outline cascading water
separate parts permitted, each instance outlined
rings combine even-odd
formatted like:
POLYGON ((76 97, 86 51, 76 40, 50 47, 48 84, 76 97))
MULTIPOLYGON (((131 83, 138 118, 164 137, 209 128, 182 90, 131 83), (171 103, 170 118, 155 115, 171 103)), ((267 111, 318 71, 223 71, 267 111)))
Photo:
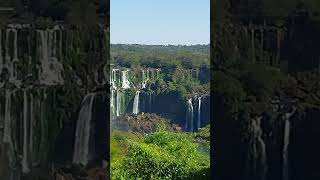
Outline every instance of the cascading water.
POLYGON ((285 121, 284 134, 284 138, 283 155, 283 180, 288 180, 289 176, 288 167, 288 148, 290 136, 290 122, 287 118, 285 121))
POLYGON ((194 110, 192 102, 192 98, 191 97, 188 101, 188 107, 186 116, 186 120, 185 129, 188 130, 193 131, 194 129, 193 121, 194 117, 194 110))
POLYGON ((11 101, 12 95, 14 92, 8 90, 6 91, 5 104, 5 108, 4 125, 4 129, 3 142, 6 143, 12 144, 11 137, 11 121, 12 123, 11 116, 11 101))
POLYGON ((5 59, 5 64, 4 62, 5 67, 9 70, 10 76, 9 78, 10 82, 11 82, 19 86, 20 83, 17 80, 17 74, 16 70, 14 66, 15 63, 18 62, 18 58, 17 49, 18 49, 17 44, 18 35, 16 29, 14 29, 10 28, 6 30, 6 37, 5 48, 6 52, 5 59), (10 39, 12 33, 14 38, 12 42, 10 39), (13 46, 9 46, 12 45, 9 43, 13 43, 13 46), (13 51, 13 52, 10 51, 14 50, 13 51))
POLYGON ((134 96, 133 109, 133 114, 138 114, 139 112, 139 99, 140 91, 136 91, 135 98, 134 96))
POLYGON ((123 91, 124 91, 129 88, 130 88, 129 73, 129 69, 121 71, 118 69, 112 69, 111 72, 110 80, 111 86, 110 85, 111 96, 111 100, 110 104, 111 110, 111 119, 114 119, 114 117, 117 117, 121 115, 124 111, 123 107, 124 105, 123 104, 125 100, 125 96, 123 91), (121 74, 118 73, 122 72, 121 73, 121 74))
POLYGON ((23 92, 23 127, 23 151, 22 166, 22 172, 24 173, 28 173, 30 170, 28 166, 28 103, 27 92, 25 89, 23 92))
POLYGON ((127 89, 130 88, 130 83, 128 78, 128 74, 129 70, 124 70, 126 71, 122 71, 122 87, 123 89, 127 89))
POLYGON ((30 129, 29 142, 29 146, 30 158, 28 158, 32 161, 33 144, 33 126, 34 120, 33 122, 34 116, 34 103, 33 96, 34 95, 30 94, 30 117, 29 115, 30 121, 30 129))
POLYGON ((111 113, 110 114, 110 118, 113 119, 113 115, 116 113, 114 113, 116 109, 115 106, 116 102, 115 104, 114 93, 115 90, 111 89, 111 93, 110 104, 111 113))
POLYGON ((110 116, 112 121, 116 117, 120 116, 128 111, 128 104, 133 104, 131 112, 136 114, 142 111, 145 112, 151 112, 152 106, 155 100, 155 92, 149 89, 148 91, 141 91, 141 89, 147 88, 147 83, 158 79, 160 71, 159 69, 141 69, 141 79, 136 77, 131 73, 130 69, 121 69, 113 68, 112 70, 111 68, 110 85, 111 99, 110 103, 111 111, 110 116), (131 90, 135 90, 135 96, 131 98, 127 96, 130 94, 131 90), (131 83, 129 77, 133 77, 134 80, 131 83))
POLYGON ((91 127, 90 125, 92 117, 92 110, 94 99, 96 94, 94 93, 88 93, 83 99, 81 106, 77 123, 75 138, 74 153, 73 158, 73 162, 78 164, 87 165, 88 161, 89 149, 90 129, 91 127))
MULTIPOLYGON (((46 87, 54 85, 62 85, 64 81, 62 77, 63 69, 62 61, 64 56, 62 50, 70 44, 64 39, 70 39, 62 33, 59 25, 53 29, 39 30, 22 25, 13 24, 0 29, 0 73, 4 75, 0 82, 1 94, 6 94, 1 98, 0 105, 0 136, 1 161, 0 166, 6 167, 5 171, 0 170, 1 179, 20 179, 21 173, 28 173, 36 166, 45 165, 55 145, 58 136, 63 125, 58 126, 55 121, 63 122, 63 117, 47 110, 48 109, 53 111, 54 107, 49 106, 57 103, 57 94, 51 95, 56 92, 56 87, 46 87), (9 176, 2 177, 4 171, 9 176), (35 39, 34 43, 28 41, 35 39), (39 76, 34 76, 37 72, 39 76), (51 113, 55 115, 50 117, 51 113), (7 157, 2 159, 3 155, 7 157), (37 51, 33 54, 33 50, 37 51), (5 162, 4 166, 1 163, 5 162)), ((79 151, 84 147, 78 147, 79 151)), ((82 112, 79 117, 84 116, 82 112)), ((58 110, 54 112, 62 112, 58 110)))
POLYGON ((262 132, 261 121, 262 117, 258 117, 258 118, 252 120, 251 129, 252 136, 249 142, 249 147, 248 151, 247 162, 245 172, 245 178, 243 179, 249 179, 264 180, 266 179, 267 167, 267 161, 266 146, 264 141, 262 137, 263 131, 262 132))
POLYGON ((120 116, 121 113, 122 115, 122 107, 123 93, 119 90, 117 90, 116 99, 116 106, 117 104, 116 108, 117 106, 116 111, 116 116, 120 116))
POLYGON ((52 49, 56 49, 54 41, 56 41, 56 36, 52 35, 56 33, 56 31, 50 30, 37 30, 38 37, 41 39, 38 49, 38 55, 40 59, 41 65, 41 71, 39 79, 41 84, 50 85, 64 84, 64 81, 61 74, 62 74, 63 70, 63 65, 58 61, 56 57, 54 57, 57 53, 53 53, 52 49))
POLYGON ((283 156, 283 168, 282 166, 283 172, 283 180, 289 180, 289 175, 288 158, 288 149, 290 138, 290 127, 291 129, 290 120, 291 116, 296 112, 296 108, 295 108, 289 113, 285 113, 285 119, 284 134, 283 151, 282 150, 283 156))
POLYGON ((197 128, 198 130, 201 126, 201 109, 202 97, 200 97, 202 96, 198 97, 198 115, 197 128))
POLYGON ((12 131, 12 125, 13 127, 11 115, 12 104, 12 97, 14 96, 15 90, 13 91, 8 90, 6 91, 5 100, 5 105, 4 124, 3 143, 7 145, 7 149, 8 165, 11 169, 13 169, 15 165, 15 159, 14 150, 15 152, 14 146, 11 135, 12 131))
POLYGON ((147 83, 149 80, 149 69, 145 70, 142 70, 142 77, 141 88, 143 89, 147 87, 147 83))

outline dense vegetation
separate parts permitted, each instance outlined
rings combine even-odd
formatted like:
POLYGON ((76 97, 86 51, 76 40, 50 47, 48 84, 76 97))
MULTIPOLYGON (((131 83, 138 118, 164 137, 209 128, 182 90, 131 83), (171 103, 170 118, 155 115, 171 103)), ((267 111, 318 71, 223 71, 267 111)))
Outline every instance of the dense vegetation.
MULTIPOLYGON (((147 122, 143 122, 142 116, 150 117, 146 114, 141 114, 130 118, 129 127, 130 130, 125 132, 113 129, 111 131, 111 179, 167 179, 209 179, 210 157, 209 159, 210 139, 209 126, 203 128, 196 132, 192 133, 181 132, 176 129, 171 127, 168 120, 161 118, 158 120, 163 120, 163 123, 145 118, 147 122), (144 126, 149 127, 153 127, 152 122, 155 126, 156 130, 150 133, 151 128, 143 128, 144 126)), ((209 45, 180 46, 140 45, 111 44, 111 62, 112 66, 130 68, 133 75, 129 82, 142 81, 138 75, 142 68, 157 68, 161 69, 160 77, 149 88, 143 91, 153 90, 156 95, 160 95, 171 97, 180 97, 183 102, 187 102, 187 98, 189 98, 196 93, 209 94, 209 45)), ((118 117, 117 122, 120 122, 121 117, 118 117)))
POLYGON ((208 135, 209 127, 203 128, 197 133, 192 134, 168 131, 163 123, 159 123, 157 131, 146 135, 136 132, 122 132, 115 130, 111 130, 111 178, 116 180, 119 179, 209 179, 209 174, 210 160, 208 150, 210 148, 208 135), (198 141, 199 137, 203 137, 201 142, 198 141))
MULTIPOLYGON (((317 118, 320 108, 319 83, 320 77, 317 63, 312 64, 313 58, 320 56, 313 44, 318 44, 319 22, 315 21, 318 17, 319 2, 314 0, 300 1, 278 1, 270 0, 236 1, 230 0, 228 1, 214 1, 212 28, 213 34, 212 43, 212 66, 211 87, 213 128, 215 133, 215 139, 214 143, 215 157, 213 157, 215 164, 217 179, 247 179, 243 172, 254 172, 257 163, 263 164, 267 169, 265 174, 261 173, 259 179, 282 179, 283 159, 279 159, 279 154, 283 153, 283 140, 284 120, 281 114, 293 107, 297 109, 295 117, 288 120, 292 123, 290 134, 289 157, 290 168, 295 167, 295 173, 289 171, 291 178, 313 179, 309 177, 319 177, 317 168, 313 168, 314 164, 301 160, 296 156, 311 156, 309 160, 316 163, 318 159, 318 153, 310 153, 314 146, 315 132, 311 137, 298 131, 312 131, 312 127, 307 130, 302 127, 314 126, 318 124, 309 119, 317 118), (245 23, 250 28, 250 22, 258 26, 263 25, 265 19, 268 26, 281 29, 284 37, 291 37, 281 39, 281 51, 280 62, 288 62, 282 66, 278 66, 270 54, 277 51, 276 46, 267 50, 262 51, 258 43, 255 53, 257 58, 273 59, 268 63, 257 63, 251 55, 253 50, 251 46, 252 39, 240 31, 245 23), (255 141, 256 135, 251 129, 261 130, 261 139, 265 142, 266 162, 262 162, 258 159, 249 159, 250 153, 259 156, 259 154, 250 143, 255 141), (253 126, 257 117, 262 117, 262 123, 258 128, 253 126), (288 109, 273 109, 277 103, 282 105, 288 109), (301 147, 300 151, 301 144, 312 148, 301 147), (308 68, 304 68, 309 63, 308 68)), ((255 37, 253 42, 260 42, 259 37, 255 37)))
MULTIPOLYGON (((270 104, 271 100, 279 97, 284 98, 292 98, 302 100, 299 96, 308 96, 298 89, 305 89, 299 79, 304 79, 304 81, 312 81, 311 79, 317 78, 318 74, 312 71, 294 72, 288 72, 272 64, 258 64, 254 62, 250 56, 252 49, 243 34, 235 33, 234 28, 241 22, 230 17, 240 14, 246 16, 248 20, 253 16, 265 15, 266 16, 279 16, 279 20, 288 16, 292 13, 304 10, 312 14, 316 10, 315 8, 320 4, 311 0, 304 3, 300 1, 287 1, 282 4, 278 1, 253 1, 250 3, 243 2, 238 4, 232 1, 215 1, 215 6, 214 27, 214 34, 216 38, 212 41, 213 53, 212 79, 211 90, 218 96, 223 97, 224 103, 228 108, 231 114, 242 111, 250 113, 256 113, 266 108, 266 104, 270 104), (282 14, 277 14, 279 9, 283 9, 282 14), (271 11, 267 11, 271 7, 276 7, 271 11), (257 11, 249 11, 251 7, 257 11), (221 7, 228 7, 222 11, 221 7), (259 109, 257 104, 260 104, 259 109)), ((257 56, 267 56, 271 52, 256 51, 257 56)), ((289 58, 289 64, 295 64, 289 58)), ((301 39, 301 45, 304 41, 301 39)), ((309 61, 304 59, 303 62, 309 61)), ((272 22, 277 24, 277 21, 272 22)))
POLYGON ((169 46, 155 45, 136 45, 112 44, 110 48, 111 64, 118 66, 129 68, 134 72, 138 71, 142 68, 161 68, 161 77, 155 83, 154 89, 158 89, 158 92, 176 92, 184 99, 188 98, 192 94, 196 92, 204 93, 208 93, 209 89, 209 69, 209 45, 178 46, 168 45, 169 46))
POLYGON ((111 63, 121 65, 127 67, 138 66, 138 65, 147 67, 156 68, 162 68, 164 67, 169 68, 173 68, 182 67, 188 69, 198 68, 209 64, 209 46, 207 45, 178 46, 170 45, 165 46, 161 45, 132 45, 116 44, 112 44, 110 48, 111 54, 111 63))

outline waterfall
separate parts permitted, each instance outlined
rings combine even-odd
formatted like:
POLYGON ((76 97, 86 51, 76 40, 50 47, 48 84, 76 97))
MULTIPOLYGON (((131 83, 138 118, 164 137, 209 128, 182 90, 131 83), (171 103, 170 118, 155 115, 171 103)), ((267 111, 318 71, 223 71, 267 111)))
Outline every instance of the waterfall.
POLYGON ((192 131, 195 129, 193 128, 194 124, 193 126, 194 113, 192 101, 192 99, 191 97, 188 101, 188 107, 186 116, 186 120, 185 129, 188 130, 188 127, 190 131, 192 131), (190 129, 189 127, 190 125, 190 129))
POLYGON ((133 103, 132 112, 136 114, 142 111, 145 112, 151 112, 152 106, 154 102, 155 96, 155 92, 151 91, 151 92, 140 91, 147 87, 147 83, 153 79, 155 79, 155 75, 159 76, 160 69, 141 69, 139 78, 134 78, 134 72, 132 75, 130 69, 126 69, 120 70, 122 69, 111 68, 110 77, 110 83, 111 99, 110 103, 111 111, 110 115, 111 119, 113 119, 118 116, 122 114, 127 112, 127 107, 130 102, 126 102, 132 98, 127 96, 129 91, 128 89, 133 89, 138 88, 133 99, 133 103), (135 80, 132 82, 130 82, 131 75, 135 80))
POLYGON ((110 78, 111 80, 110 79, 111 84, 111 88, 116 89, 117 87, 117 75, 116 77, 118 69, 112 69, 110 78))
POLYGON ((85 96, 82 101, 76 128, 75 140, 74 151, 73 162, 78 164, 87 165, 89 152, 89 148, 90 128, 91 128, 90 124, 92 116, 92 110, 95 94, 96 93, 90 93, 85 96))
POLYGON ((139 97, 140 91, 136 91, 135 98, 134 96, 133 108, 133 112, 134 114, 138 114, 139 112, 139 97))
POLYGON ((116 103, 116 116, 120 116, 120 115, 122 111, 121 107, 122 103, 122 95, 123 95, 121 91, 119 90, 117 90, 116 103))
POLYGON ((283 157, 283 165, 282 170, 283 180, 289 180, 289 168, 288 163, 289 165, 288 158, 288 148, 290 140, 290 130, 291 126, 290 121, 291 116, 296 112, 296 108, 293 108, 292 112, 288 113, 285 113, 285 119, 284 134, 283 149, 282 153, 283 157))
POLYGON ((11 128, 12 124, 11 113, 11 103, 12 95, 14 92, 15 91, 11 91, 7 90, 6 92, 5 101, 5 110, 4 127, 4 133, 3 142, 10 143, 10 144, 12 143, 11 138, 11 128))
POLYGON ((33 108, 34 104, 33 96, 34 95, 30 94, 30 117, 29 115, 30 119, 30 128, 29 143, 29 149, 30 155, 31 157, 29 158, 32 163, 32 159, 33 145, 33 124, 34 112, 33 108))
POLYGON ((126 71, 122 71, 122 87, 123 89, 127 89, 130 88, 130 83, 128 79, 128 74, 129 70, 124 70, 126 71))
POLYGON ((114 94, 115 90, 111 89, 111 93, 110 104, 110 109, 111 111, 110 116, 111 114, 110 118, 113 119, 113 115, 115 114, 115 103, 114 94))
POLYGON ((27 93, 25 89, 23 92, 23 151, 22 166, 22 172, 24 173, 28 173, 30 170, 28 166, 28 139, 27 141, 28 135, 28 102, 27 93))
POLYGON ((123 112, 124 95, 122 91, 121 90, 117 90, 111 89, 111 98, 110 102, 111 112, 111 119, 113 119, 116 115, 116 117, 120 116, 123 112))
POLYGON ((4 123, 4 127, 3 142, 8 144, 8 154, 9 165, 12 166, 13 166, 14 162, 14 146, 13 144, 11 135, 12 131, 12 117, 11 119, 12 95, 13 95, 15 91, 11 91, 7 90, 6 92, 5 99, 5 108, 4 123))
POLYGON ((198 116, 197 129, 199 129, 201 125, 201 109, 202 97, 199 97, 198 100, 198 116))
POLYGON ((5 48, 6 52, 5 63, 7 68, 8 68, 10 75, 10 81, 14 81, 16 78, 16 72, 14 66, 14 62, 16 62, 18 61, 17 48, 17 30, 13 29, 7 29, 6 32, 6 39, 5 48), (11 47, 10 46, 10 35, 12 31, 14 35, 13 48, 13 54, 10 54, 11 47))
MULTIPOLYGON (((16 29, 12 29, 12 31, 14 34, 14 52, 13 56, 14 54, 13 58, 13 62, 17 62, 18 60, 18 42, 17 44, 18 38, 18 34, 16 29)), ((15 75, 16 77, 16 72, 15 75)))
POLYGON ((289 179, 288 164, 288 148, 290 136, 290 123, 289 119, 286 119, 285 121, 284 134, 284 138, 283 155, 283 180, 287 180, 289 179))
POLYGON ((113 119, 113 118, 121 115, 125 110, 124 106, 125 100, 125 90, 130 88, 129 73, 130 70, 128 69, 119 71, 121 70, 118 69, 113 69, 111 70, 110 83, 111 99, 110 103, 111 111, 111 119, 113 119))
POLYGON ((53 35, 54 31, 50 30, 45 30, 47 31, 41 30, 37 30, 37 34, 41 35, 40 36, 40 43, 38 49, 38 56, 40 60, 41 64, 41 73, 39 78, 41 84, 50 85, 63 84, 64 82, 63 78, 61 74, 63 70, 63 65, 52 55, 56 55, 52 51, 53 46, 56 46, 53 41, 54 41, 53 35))
POLYGON ((262 137, 263 131, 262 132, 261 121, 262 117, 259 117, 255 119, 252 119, 251 130, 251 138, 249 142, 249 148, 247 152, 247 161, 245 175, 245 180, 249 179, 264 180, 266 179, 267 167, 267 161, 266 146, 264 141, 262 137))
POLYGON ((146 88, 147 84, 148 78, 146 74, 145 70, 142 70, 142 80, 141 85, 142 89, 146 88))

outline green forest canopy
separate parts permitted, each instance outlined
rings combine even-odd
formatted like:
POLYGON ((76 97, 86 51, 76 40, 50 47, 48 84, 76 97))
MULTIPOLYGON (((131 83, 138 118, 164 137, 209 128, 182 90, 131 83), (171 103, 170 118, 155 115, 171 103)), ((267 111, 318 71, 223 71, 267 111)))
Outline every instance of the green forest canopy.
POLYGON ((138 64, 144 66, 158 68, 171 65, 178 66, 182 66, 189 69, 201 67, 199 66, 203 65, 209 65, 209 45, 193 45, 189 46, 179 45, 178 46, 172 45, 142 45, 134 44, 136 45, 116 44, 112 44, 110 48, 111 56, 111 63, 123 66, 130 67, 138 64))

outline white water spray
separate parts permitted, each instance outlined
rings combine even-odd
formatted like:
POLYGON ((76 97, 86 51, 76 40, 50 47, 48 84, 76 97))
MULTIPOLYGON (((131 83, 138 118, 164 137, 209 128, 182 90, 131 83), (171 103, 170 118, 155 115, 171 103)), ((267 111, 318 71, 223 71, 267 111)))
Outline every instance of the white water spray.
POLYGON ((199 129, 201 125, 201 109, 202 97, 199 97, 198 100, 198 118, 197 125, 197 129, 199 129))
POLYGON ((140 91, 136 91, 135 98, 134 96, 133 108, 133 112, 134 114, 138 114, 139 112, 139 99, 140 91))
POLYGON ((90 130, 91 126, 90 125, 92 117, 92 110, 95 94, 96 93, 91 93, 86 95, 83 99, 81 107, 79 114, 76 130, 75 139, 73 162, 79 164, 86 166, 88 162, 89 148, 90 130))
POLYGON ((127 89, 130 88, 130 82, 128 78, 129 72, 129 70, 124 70, 126 71, 122 71, 122 87, 123 89, 127 89))
POLYGON ((188 128, 192 131, 194 130, 193 125, 194 127, 193 123, 194 115, 194 110, 192 102, 192 98, 191 97, 188 101, 188 107, 186 116, 186 120, 185 129, 188 130, 188 128))
POLYGON ((23 126, 23 151, 22 166, 22 172, 24 173, 28 173, 30 170, 28 166, 28 132, 28 102, 27 93, 25 89, 23 92, 23 126))

